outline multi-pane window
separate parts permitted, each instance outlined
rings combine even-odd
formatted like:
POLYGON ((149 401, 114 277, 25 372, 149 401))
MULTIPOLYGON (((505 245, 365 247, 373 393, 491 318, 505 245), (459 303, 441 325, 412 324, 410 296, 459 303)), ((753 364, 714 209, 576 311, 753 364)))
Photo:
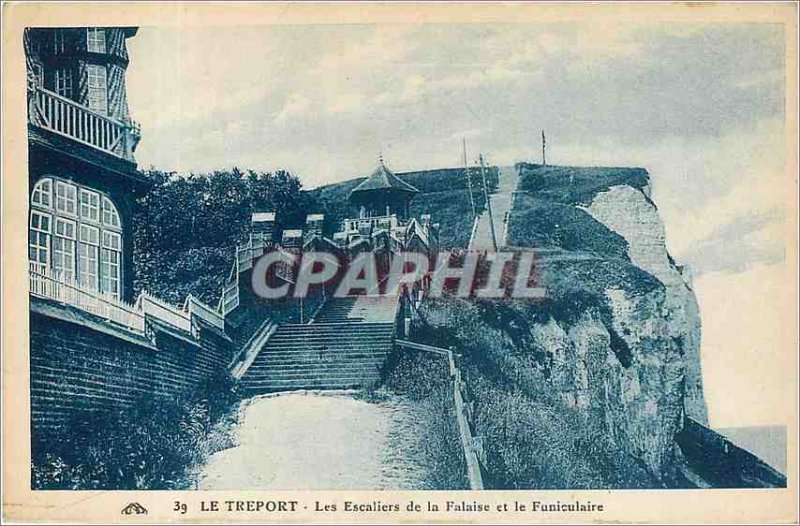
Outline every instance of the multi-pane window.
POLYGON ((33 271, 50 275, 57 280, 77 283, 85 289, 94 290, 119 298, 121 294, 122 272, 122 241, 120 216, 112 201, 107 197, 94 190, 55 178, 44 178, 37 183, 31 195, 31 210, 29 236, 29 259, 33 271))
POLYGON ((55 185, 56 194, 55 199, 55 207, 58 212, 74 215, 76 214, 76 195, 77 191, 76 186, 62 181, 57 181, 55 185))
POLYGON ((55 30, 53 33, 54 45, 54 49, 53 47, 54 54, 61 54, 67 52, 66 38, 66 34, 65 30, 55 30))
POLYGON ((83 286, 92 290, 98 290, 98 256, 99 234, 99 228, 88 225, 81 224, 79 231, 78 258, 78 263, 79 283, 83 286))
POLYGON ((39 86, 44 86, 44 69, 42 65, 38 62, 34 62, 32 66, 32 71, 36 85, 39 86))
POLYGON ((89 52, 106 53, 106 47, 105 30, 101 28, 87 28, 87 48, 89 52))
POLYGON ((73 98, 73 77, 71 68, 63 68, 55 69, 55 83, 56 93, 62 96, 69 98, 73 98))
POLYGON ((121 239, 119 234, 108 231, 103 231, 100 264, 100 291, 119 298, 120 286, 121 239))
POLYGON ((51 215, 33 210, 31 214, 29 233, 29 260, 33 268, 36 272, 45 273, 49 263, 49 255, 51 228, 51 215))
POLYGON ((106 225, 113 227, 120 228, 120 220, 119 215, 116 208, 108 198, 104 197, 102 203, 103 209, 103 215, 102 222, 106 225))
POLYGON ((34 188, 31 199, 32 203, 41 207, 50 208, 52 204, 52 179, 42 179, 34 188))
POLYGON ((100 196, 97 192, 90 191, 82 188, 80 191, 80 195, 79 214, 82 219, 85 219, 90 221, 99 222, 100 196))
POLYGON ((107 72, 105 66, 95 65, 89 65, 87 68, 88 82, 88 95, 89 107, 94 110, 106 114, 108 105, 107 94, 107 72))
POLYGON ((53 242, 53 261, 54 277, 59 280, 67 281, 71 281, 75 279, 75 256, 76 222, 71 220, 58 217, 55 218, 55 234, 53 242))

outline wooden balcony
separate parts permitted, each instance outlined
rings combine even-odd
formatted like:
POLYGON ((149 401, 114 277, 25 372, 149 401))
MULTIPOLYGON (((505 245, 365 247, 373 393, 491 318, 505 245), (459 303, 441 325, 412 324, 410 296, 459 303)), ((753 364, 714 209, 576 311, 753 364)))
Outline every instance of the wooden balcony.
POLYGON ((63 273, 34 263, 30 263, 29 277, 30 295, 37 296, 54 300, 84 310, 137 333, 144 333, 145 327, 144 313, 139 309, 116 298, 80 284, 63 273))
POLYGON ((121 159, 134 163, 134 150, 140 138, 140 128, 136 123, 119 121, 95 111, 72 100, 30 83, 28 87, 28 112, 30 124, 109 154, 121 159))
POLYGON ((225 329, 224 315, 192 296, 187 297, 182 309, 143 292, 139 296, 135 304, 131 305, 111 295, 103 293, 74 280, 71 274, 58 271, 36 263, 29 263, 29 289, 32 296, 48 299, 86 311, 128 330, 140 334, 145 334, 145 321, 150 317, 193 335, 193 320, 200 319, 224 333, 225 329))

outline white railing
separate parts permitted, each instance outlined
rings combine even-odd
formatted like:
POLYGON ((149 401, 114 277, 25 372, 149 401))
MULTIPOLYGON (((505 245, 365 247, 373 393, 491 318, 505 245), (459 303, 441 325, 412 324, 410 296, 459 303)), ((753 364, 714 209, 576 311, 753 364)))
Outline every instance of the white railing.
POLYGON ((62 272, 53 271, 46 267, 32 265, 29 272, 30 294, 37 296, 52 299, 81 309, 96 315, 139 333, 144 333, 145 324, 144 314, 133 306, 111 296, 77 283, 62 272))
POLYGON ((234 310, 239 306, 239 292, 238 281, 235 281, 225 287, 223 287, 220 304, 220 313, 223 317, 234 310))
POLYGON ((190 295, 186 298, 183 309, 163 301, 145 292, 141 292, 134 306, 112 296, 76 282, 72 279, 70 274, 53 270, 48 267, 31 263, 29 269, 30 295, 51 299, 78 308, 106 319, 138 333, 144 334, 146 315, 159 320, 192 334, 192 316, 201 319, 224 332, 225 328, 224 318, 225 306, 231 310, 236 307, 230 305, 233 300, 238 307, 238 288, 234 282, 232 292, 227 293, 227 302, 223 302, 223 314, 190 295))
POLYGON ((235 259, 232 270, 227 283, 222 287, 220 299, 217 310, 223 318, 239 306, 239 273, 243 272, 252 268, 255 260, 262 256, 265 252, 270 243, 266 241, 260 236, 251 233, 247 244, 243 245, 238 245, 235 249, 235 259))
POLYGON ((104 115, 74 101, 38 86, 30 85, 28 89, 29 111, 29 120, 32 124, 130 161, 134 161, 133 152, 140 136, 140 129, 136 123, 125 123, 104 115))
POLYGON ((187 312, 190 317, 194 316, 201 319, 224 332, 225 327, 224 322, 224 317, 201 301, 191 295, 188 295, 186 301, 184 311, 187 312))
POLYGON ((137 300, 137 306, 143 314, 158 319, 191 334, 192 330, 191 319, 188 313, 145 292, 142 292, 137 300))
POLYGON ((476 215, 474 219, 473 224, 471 231, 470 238, 468 244, 468 249, 472 248, 476 233, 478 228, 480 217, 480 215, 476 215))
POLYGON ((387 216, 379 216, 359 218, 349 219, 345 219, 343 223, 343 231, 347 232, 358 231, 359 229, 359 225, 366 224, 373 228, 383 228, 391 231, 401 224, 396 215, 392 214, 387 216))

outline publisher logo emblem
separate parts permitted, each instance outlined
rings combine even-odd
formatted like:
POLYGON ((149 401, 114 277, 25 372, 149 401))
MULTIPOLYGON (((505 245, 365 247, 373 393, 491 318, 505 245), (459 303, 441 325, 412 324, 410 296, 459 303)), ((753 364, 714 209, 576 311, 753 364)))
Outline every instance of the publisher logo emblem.
POLYGON ((148 513, 148 511, 145 507, 140 504, 136 502, 132 502, 123 508, 120 513, 123 515, 143 515, 148 513))

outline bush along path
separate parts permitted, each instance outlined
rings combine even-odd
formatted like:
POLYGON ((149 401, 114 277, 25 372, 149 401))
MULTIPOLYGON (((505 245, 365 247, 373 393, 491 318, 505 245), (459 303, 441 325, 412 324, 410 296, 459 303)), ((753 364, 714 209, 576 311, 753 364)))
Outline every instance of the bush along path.
POLYGON ((234 445, 231 429, 235 424, 239 398, 233 381, 227 374, 210 379, 193 393, 179 399, 156 396, 143 397, 129 408, 115 412, 89 412, 78 414, 54 436, 42 437, 32 441, 32 489, 110 489, 196 489, 198 471, 214 453, 234 445))

